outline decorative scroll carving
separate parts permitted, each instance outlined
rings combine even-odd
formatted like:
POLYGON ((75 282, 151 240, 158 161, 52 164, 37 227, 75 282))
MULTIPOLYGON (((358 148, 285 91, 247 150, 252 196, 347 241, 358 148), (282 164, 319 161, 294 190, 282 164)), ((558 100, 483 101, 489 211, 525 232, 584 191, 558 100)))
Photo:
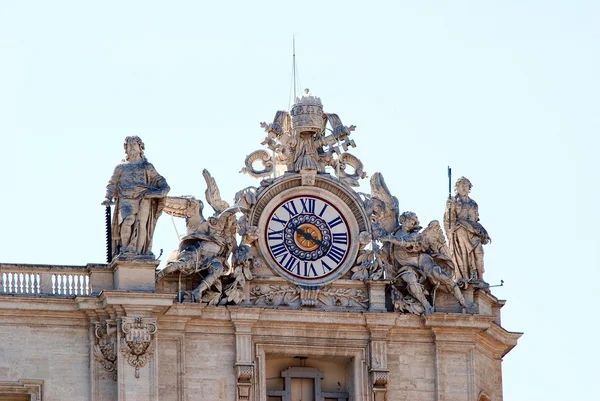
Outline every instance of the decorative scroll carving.
POLYGON ((94 357, 102 366, 107 372, 113 372, 113 380, 117 381, 117 329, 115 321, 108 321, 101 322, 96 322, 95 325, 94 333, 96 340, 94 347, 94 357))
POLYGON ((274 168, 272 157, 267 151, 263 150, 257 150, 248 155, 245 160, 245 167, 241 169, 240 173, 247 174, 255 178, 267 177, 273 174, 274 168), (263 170, 256 170, 254 167, 254 163, 258 161, 262 162, 263 170))
POLYGON ((145 366, 150 358, 152 358, 154 351, 152 346, 153 340, 153 336, 157 330, 157 321, 153 318, 131 318, 125 317, 121 319, 121 329, 124 334, 121 346, 121 351, 127 360, 129 364, 135 368, 135 377, 139 379, 139 369, 145 366))

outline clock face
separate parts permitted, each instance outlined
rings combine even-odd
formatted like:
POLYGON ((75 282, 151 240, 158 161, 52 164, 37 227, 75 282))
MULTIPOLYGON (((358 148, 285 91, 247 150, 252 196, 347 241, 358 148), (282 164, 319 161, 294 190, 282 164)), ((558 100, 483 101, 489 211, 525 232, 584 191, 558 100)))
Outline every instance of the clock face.
POLYGON ((270 258, 284 275, 300 279, 304 282, 319 281, 339 271, 341 266, 345 265, 350 253, 351 231, 349 223, 345 216, 335 204, 336 202, 315 196, 307 195, 298 195, 289 197, 275 205, 268 217, 264 234, 264 240, 270 254, 270 258))

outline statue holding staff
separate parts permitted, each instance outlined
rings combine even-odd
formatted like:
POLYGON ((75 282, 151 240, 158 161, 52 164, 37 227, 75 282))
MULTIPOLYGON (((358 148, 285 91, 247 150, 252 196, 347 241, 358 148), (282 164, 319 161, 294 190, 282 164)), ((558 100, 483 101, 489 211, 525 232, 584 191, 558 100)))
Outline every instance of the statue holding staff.
POLYGON ((152 239, 157 220, 161 214, 165 204, 167 194, 170 189, 166 181, 147 160, 144 154, 145 147, 143 141, 137 136, 129 136, 125 138, 124 147, 126 155, 126 159, 116 166, 106 189, 105 200, 101 203, 106 206, 115 204, 111 229, 112 245, 112 257, 122 254, 128 256, 151 256, 152 239))

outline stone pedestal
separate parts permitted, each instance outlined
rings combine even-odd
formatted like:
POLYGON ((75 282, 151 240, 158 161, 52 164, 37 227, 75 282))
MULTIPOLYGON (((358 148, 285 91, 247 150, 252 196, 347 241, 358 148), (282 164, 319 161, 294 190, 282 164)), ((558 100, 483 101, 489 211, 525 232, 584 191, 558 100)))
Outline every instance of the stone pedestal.
POLYGON ((114 275, 113 270, 111 266, 98 264, 89 264, 85 267, 87 267, 90 277, 90 285, 93 293, 97 294, 101 292, 106 290, 110 290, 114 289, 114 275))
POLYGON ((109 266, 114 273, 114 289, 119 290, 142 291, 155 291, 155 272, 160 262, 152 257, 145 258, 143 257, 132 258, 122 257, 116 257, 109 266))
POLYGON ((386 287, 390 282, 386 280, 380 281, 367 281, 369 292, 369 312, 386 312, 386 306, 385 291, 386 287))

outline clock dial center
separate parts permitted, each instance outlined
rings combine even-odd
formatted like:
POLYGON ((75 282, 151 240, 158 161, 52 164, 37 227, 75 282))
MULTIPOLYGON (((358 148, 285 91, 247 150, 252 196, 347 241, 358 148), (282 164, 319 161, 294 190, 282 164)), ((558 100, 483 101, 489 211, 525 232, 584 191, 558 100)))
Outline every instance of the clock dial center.
POLYGON ((297 246, 301 249, 307 252, 311 252, 319 248, 322 243, 323 236, 320 230, 314 225, 310 223, 305 223, 298 226, 294 236, 294 240, 297 246))

